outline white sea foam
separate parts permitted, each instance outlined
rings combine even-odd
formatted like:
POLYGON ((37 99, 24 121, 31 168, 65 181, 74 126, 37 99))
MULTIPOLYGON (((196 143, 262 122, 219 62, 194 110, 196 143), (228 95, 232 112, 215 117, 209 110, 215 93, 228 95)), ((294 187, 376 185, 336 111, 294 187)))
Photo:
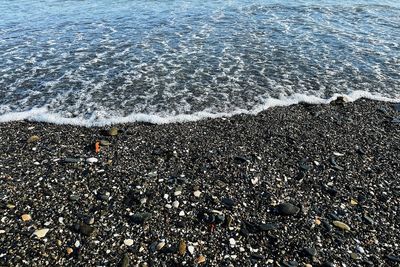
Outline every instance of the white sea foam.
POLYGON ((133 113, 126 116, 106 116, 107 112, 103 111, 93 115, 89 118, 76 117, 72 118, 64 117, 60 114, 51 112, 47 107, 35 108, 28 111, 18 112, 10 112, 0 116, 0 123, 24 120, 53 123, 58 124, 66 124, 90 127, 95 126, 100 126, 123 123, 142 122, 148 122, 158 124, 163 124, 179 122, 185 122, 196 121, 209 118, 231 117, 240 114, 246 114, 255 115, 271 107, 280 106, 287 106, 304 102, 314 104, 327 104, 338 97, 343 96, 347 101, 352 102, 361 98, 365 98, 369 99, 395 103, 400 102, 400 98, 390 98, 364 91, 354 91, 348 95, 336 94, 326 100, 322 98, 310 95, 296 94, 279 98, 272 98, 266 99, 264 104, 257 106, 250 110, 240 109, 236 109, 230 112, 221 112, 215 113, 209 110, 187 114, 170 115, 161 113, 157 114, 133 113))

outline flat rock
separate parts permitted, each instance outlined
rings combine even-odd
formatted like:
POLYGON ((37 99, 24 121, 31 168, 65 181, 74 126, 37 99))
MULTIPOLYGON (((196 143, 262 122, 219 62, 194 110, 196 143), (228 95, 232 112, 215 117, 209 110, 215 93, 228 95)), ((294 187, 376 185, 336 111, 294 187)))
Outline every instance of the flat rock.
POLYGON ((281 215, 288 216, 297 214, 300 210, 298 207, 290 203, 280 203, 276 208, 277 213, 281 215))
POLYGON ((43 229, 39 229, 37 230, 33 233, 36 237, 41 238, 45 237, 48 232, 50 229, 45 228, 43 229))

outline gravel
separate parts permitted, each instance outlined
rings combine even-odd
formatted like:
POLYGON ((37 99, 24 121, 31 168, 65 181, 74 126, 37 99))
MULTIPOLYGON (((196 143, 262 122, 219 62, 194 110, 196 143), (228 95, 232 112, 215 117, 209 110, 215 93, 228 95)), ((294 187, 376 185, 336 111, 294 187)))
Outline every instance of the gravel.
POLYGON ((255 115, 239 115, 228 118, 208 119, 196 122, 164 124, 136 123, 91 128, 24 121, 0 123, 0 266, 256 266, 371 266, 398 266, 400 259, 399 251, 400 221, 400 125, 396 119, 400 117, 399 104, 361 99, 351 104, 339 99, 328 105, 301 104, 285 107, 274 107, 255 115))

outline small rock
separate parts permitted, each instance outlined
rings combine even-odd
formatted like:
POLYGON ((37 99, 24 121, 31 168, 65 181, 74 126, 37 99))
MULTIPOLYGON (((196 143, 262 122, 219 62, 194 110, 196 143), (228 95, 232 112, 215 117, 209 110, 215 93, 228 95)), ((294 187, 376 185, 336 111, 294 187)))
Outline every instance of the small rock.
POLYGON ((205 256, 201 255, 196 259, 196 263, 199 264, 201 264, 205 262, 206 260, 205 256))
POLYGON ((400 257, 392 255, 387 255, 386 258, 391 261, 396 262, 400 262, 400 257))
POLYGON ((80 241, 78 239, 74 244, 74 245, 77 249, 80 245, 80 241))
POLYGON ((34 136, 29 137, 27 141, 28 143, 32 143, 37 142, 40 140, 40 137, 36 135, 32 135, 34 136))
POLYGON ((342 222, 338 221, 333 221, 333 223, 332 221, 333 225, 342 230, 346 231, 350 231, 350 226, 349 226, 346 224, 342 222))
POLYGON ((359 255, 358 254, 353 252, 353 253, 350 254, 350 256, 353 260, 357 260, 360 259, 359 255))
POLYGON ((44 228, 45 229, 40 229, 35 231, 34 234, 36 237, 41 238, 45 237, 48 232, 50 229, 44 228))
POLYGON ((195 250, 194 246, 190 246, 192 245, 188 246, 187 251, 188 249, 189 253, 193 255, 194 254, 194 250, 195 250))
POLYGON ((157 245, 156 249, 159 250, 160 250, 165 246, 165 242, 159 242, 157 245))
POLYGON ((315 248, 310 247, 308 248, 304 248, 303 251, 304 255, 309 256, 307 257, 312 257, 316 255, 317 252, 315 248))
POLYGON ((300 210, 298 207, 290 203, 281 203, 283 204, 279 204, 276 208, 276 211, 281 215, 288 216, 297 214, 300 210))
POLYGON ((98 162, 98 159, 93 157, 89 158, 88 158, 85 160, 89 163, 94 163, 98 162))
POLYGON ((174 192, 174 196, 178 196, 182 194, 182 191, 180 190, 178 190, 174 192))
POLYGON ((128 246, 132 246, 134 242, 132 239, 125 239, 124 242, 125 245, 128 246))
POLYGON ((172 205, 174 208, 178 208, 179 206, 179 201, 175 200, 172 204, 172 205))
POLYGON ((107 134, 110 136, 114 136, 118 135, 119 130, 117 129, 119 128, 113 127, 112 128, 108 130, 107 134))
POLYGON ((183 217, 184 215, 185 217, 185 213, 182 209, 182 211, 180 211, 179 216, 183 217))
POLYGON ((28 214, 23 214, 21 217, 22 220, 25 221, 30 221, 31 220, 31 216, 28 214))
POLYGON ((179 244, 179 246, 178 250, 180 255, 182 256, 186 254, 186 250, 187 246, 185 241, 183 240, 181 240, 179 244))
POLYGON ((128 254, 124 254, 124 256, 120 262, 119 265, 121 267, 127 267, 129 266, 129 262, 130 262, 128 254))
POLYGON ((80 223, 76 225, 75 224, 75 229, 81 233, 82 234, 86 236, 90 236, 94 231, 94 228, 84 223, 80 223))
POLYGON ((67 247, 66 252, 69 256, 72 252, 73 254, 74 249, 73 251, 73 248, 69 247, 67 247))
POLYGON ((322 262, 321 267, 335 267, 335 265, 331 262, 328 261, 323 263, 322 262))
POLYGON ((131 218, 134 223, 138 224, 142 224, 151 217, 151 213, 144 212, 142 213, 137 213, 133 215, 132 216, 131 218))
POLYGON ((201 193, 201 191, 197 190, 193 192, 193 195, 196 197, 200 197, 201 193))
POLYGON ((236 245, 236 242, 234 238, 230 238, 229 241, 230 246, 233 247, 236 245))
POLYGON ((63 159, 63 162, 68 163, 77 163, 81 162, 81 159, 79 158, 68 158, 70 157, 63 159))
POLYGON ((222 198, 221 203, 222 201, 222 204, 226 206, 226 207, 230 209, 233 208, 233 207, 235 204, 234 200, 230 198, 222 198))
POLYGON ((359 253, 364 254, 365 252, 364 248, 358 245, 357 244, 356 248, 359 253))
POLYGON ((13 204, 9 203, 5 206, 9 209, 14 209, 15 207, 15 205, 13 204))
POLYGON ((374 224, 374 220, 370 217, 367 215, 363 215, 363 218, 364 222, 369 223, 367 224, 373 225, 374 224))
POLYGON ((107 140, 100 140, 100 145, 105 146, 109 146, 110 144, 111 143, 107 140))

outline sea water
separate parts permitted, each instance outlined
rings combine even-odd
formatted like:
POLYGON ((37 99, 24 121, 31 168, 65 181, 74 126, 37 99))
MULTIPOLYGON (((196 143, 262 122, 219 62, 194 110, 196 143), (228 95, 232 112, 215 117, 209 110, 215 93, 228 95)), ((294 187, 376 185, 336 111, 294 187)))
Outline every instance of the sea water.
POLYGON ((170 0, 166 1, 104 0, 14 0, 0 0, 0 122, 25 119, 85 125, 98 125, 117 122, 148 121, 159 123, 193 120, 209 117, 227 116, 239 113, 256 113, 271 106, 292 104, 301 101, 324 103, 339 95, 347 95, 350 100, 364 97, 393 101, 400 100, 400 0, 333 1, 323 0, 286 1, 268 0, 170 0))

